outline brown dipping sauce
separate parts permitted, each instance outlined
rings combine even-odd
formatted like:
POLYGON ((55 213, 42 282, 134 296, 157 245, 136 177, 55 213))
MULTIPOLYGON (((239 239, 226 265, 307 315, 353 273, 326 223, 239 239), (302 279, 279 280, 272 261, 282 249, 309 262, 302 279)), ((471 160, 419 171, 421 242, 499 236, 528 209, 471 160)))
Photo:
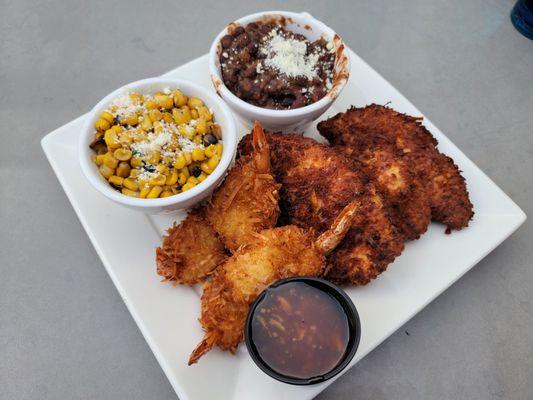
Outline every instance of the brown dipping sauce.
POLYGON ((346 353, 350 337, 350 325, 344 309, 337 299, 328 293, 304 282, 294 281, 269 289, 255 308, 251 323, 251 338, 261 360, 277 373, 290 377, 306 379, 323 375, 329 372, 339 364, 346 353))

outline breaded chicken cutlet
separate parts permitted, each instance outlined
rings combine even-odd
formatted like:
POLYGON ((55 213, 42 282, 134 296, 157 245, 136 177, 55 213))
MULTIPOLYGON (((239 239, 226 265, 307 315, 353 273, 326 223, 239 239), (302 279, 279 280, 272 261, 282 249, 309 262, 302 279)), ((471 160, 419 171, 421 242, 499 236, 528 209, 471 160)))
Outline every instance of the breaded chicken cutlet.
POLYGON ((461 229, 467 226, 473 215, 473 207, 468 195, 465 181, 453 160, 440 152, 436 147, 438 142, 421 123, 421 119, 399 113, 388 107, 373 104, 363 108, 352 108, 318 124, 318 130, 330 143, 353 159, 360 161, 369 175, 374 178, 378 188, 391 208, 393 221, 409 239, 414 239, 424 232, 429 221, 428 206, 431 211, 431 218, 446 225, 448 229, 461 229), (402 189, 395 192, 396 183, 402 189))
MULTIPOLYGON (((280 222, 314 230, 316 235, 326 231, 345 206, 356 199, 360 201, 360 207, 355 217, 351 228, 342 242, 328 257, 325 277, 335 283, 363 285, 378 276, 403 250, 403 238, 390 221, 387 210, 374 186, 358 166, 336 149, 323 145, 312 139, 295 134, 277 134, 267 133, 267 140, 270 147, 273 172, 277 181, 281 184, 280 197, 280 222)), ((250 134, 243 138, 239 146, 239 154, 249 154, 252 150, 250 134)))
POLYGON ((350 124, 349 112, 335 116, 318 124, 318 130, 325 137, 340 151, 344 152, 349 158, 357 160, 371 179, 382 196, 389 209, 389 214, 393 223, 400 231, 406 240, 412 240, 417 239, 426 231, 431 219, 431 211, 429 199, 425 192, 425 185, 421 182, 422 177, 412 167, 411 162, 402 151, 397 148, 394 140, 386 135, 377 135, 368 130, 360 129, 357 135, 349 134, 353 129, 350 124))

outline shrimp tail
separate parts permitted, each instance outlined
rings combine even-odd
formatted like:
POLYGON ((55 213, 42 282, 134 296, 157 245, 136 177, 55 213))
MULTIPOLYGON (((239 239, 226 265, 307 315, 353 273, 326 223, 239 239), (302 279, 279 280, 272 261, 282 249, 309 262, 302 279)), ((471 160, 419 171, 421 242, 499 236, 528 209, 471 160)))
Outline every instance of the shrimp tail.
POLYGON ((355 217, 356 213, 360 206, 359 200, 355 200, 346 206, 336 218, 328 230, 322 233, 315 241, 315 246, 319 251, 325 255, 329 254, 344 238, 350 228, 355 217))
POLYGON ((256 120, 254 124, 252 138, 253 136, 253 149, 254 147, 253 158, 254 164, 256 168, 259 173, 270 173, 271 169, 270 150, 265 134, 259 122, 256 120))
POLYGON ((190 356, 188 363, 189 366, 195 363, 205 354, 211 350, 217 341, 219 336, 216 331, 212 331, 205 334, 204 338, 202 340, 193 351, 190 356))

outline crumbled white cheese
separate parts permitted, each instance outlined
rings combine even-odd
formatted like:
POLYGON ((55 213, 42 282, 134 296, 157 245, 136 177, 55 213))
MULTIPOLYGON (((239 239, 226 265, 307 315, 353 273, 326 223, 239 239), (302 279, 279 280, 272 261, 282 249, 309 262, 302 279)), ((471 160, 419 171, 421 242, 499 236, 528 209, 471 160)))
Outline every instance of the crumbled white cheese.
POLYGON ((203 149, 205 147, 201 144, 197 144, 183 136, 179 136, 178 138, 178 142, 182 151, 185 152, 192 152, 194 149, 201 148, 203 149))
POLYGON ((303 76, 310 80, 317 76, 317 71, 316 67, 319 59, 319 55, 315 53, 307 54, 307 42, 285 37, 279 34, 276 30, 272 30, 267 37, 268 39, 263 46, 261 50, 266 56, 264 62, 265 66, 275 69, 289 77, 296 77, 303 76))
POLYGON ((124 117, 131 115, 131 114, 144 112, 146 110, 144 104, 139 104, 132 99, 129 94, 125 94, 125 95, 117 98, 112 102, 109 108, 113 116, 124 117))
POLYGON ((165 87, 162 91, 164 95, 165 94, 167 95, 171 93, 171 91, 169 87, 165 87))
POLYGON ((143 169, 141 173, 138 175, 137 179, 140 180, 149 180, 159 174, 158 172, 151 172, 145 169, 143 169))

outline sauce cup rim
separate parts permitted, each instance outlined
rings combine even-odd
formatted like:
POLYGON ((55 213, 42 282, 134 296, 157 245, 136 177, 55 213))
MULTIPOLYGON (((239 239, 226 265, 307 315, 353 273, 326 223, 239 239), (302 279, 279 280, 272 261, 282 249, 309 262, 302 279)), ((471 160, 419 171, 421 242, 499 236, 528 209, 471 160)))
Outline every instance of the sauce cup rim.
POLYGON ((330 379, 338 374, 347 367, 355 355, 359 345, 361 333, 361 328, 359 315, 357 309, 345 291, 338 286, 322 278, 297 276, 281 279, 271 284, 260 293, 251 305, 246 319, 244 332, 245 344, 252 359, 259 368, 265 373, 276 380, 293 385, 310 385, 320 383, 330 379), (325 374, 308 378, 299 378, 285 375, 274 370, 261 358, 253 341, 252 336, 252 320, 254 316, 256 308, 270 290, 291 282, 301 282, 306 283, 333 296, 342 307, 348 320, 349 328, 349 338, 347 347, 341 361, 333 368, 325 374))

